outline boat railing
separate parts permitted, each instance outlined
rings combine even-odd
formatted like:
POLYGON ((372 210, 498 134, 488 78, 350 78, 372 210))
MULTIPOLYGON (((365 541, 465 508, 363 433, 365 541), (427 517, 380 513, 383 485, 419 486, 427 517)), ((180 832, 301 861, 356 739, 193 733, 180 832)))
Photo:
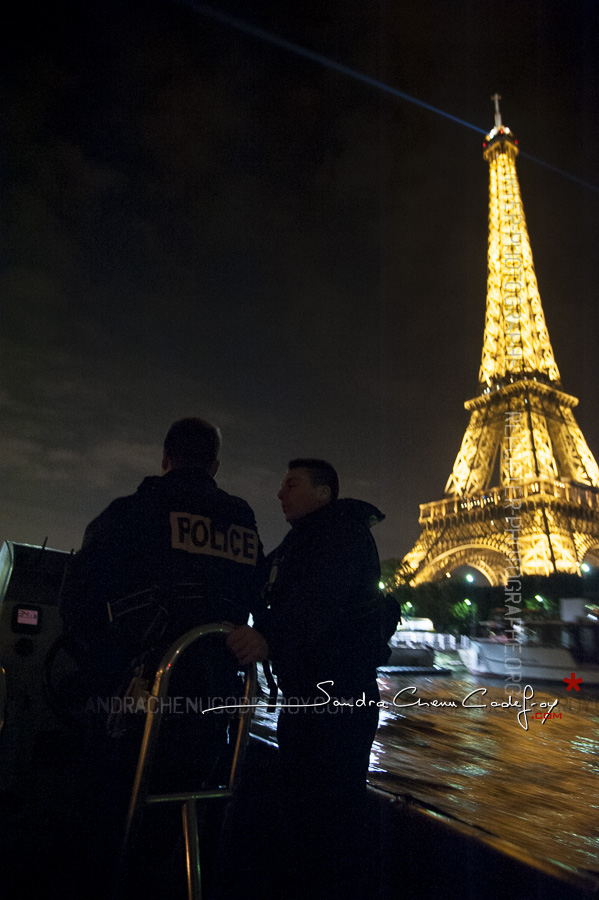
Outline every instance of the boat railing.
POLYGON ((170 679, 175 665, 184 653, 192 644, 208 635, 220 634, 226 637, 234 628, 229 623, 216 622, 191 629, 172 644, 165 653, 157 670, 151 692, 147 697, 145 725, 128 813, 123 846, 119 882, 123 877, 127 854, 137 834, 143 809, 149 804, 178 803, 182 805, 188 888, 188 897, 192 900, 201 900, 201 877, 197 812, 197 802, 231 799, 233 792, 235 777, 249 739, 249 733, 257 682, 256 665, 252 664, 245 667, 246 674, 244 695, 239 704, 238 728, 228 781, 213 788, 194 791, 163 794, 152 794, 148 792, 149 778, 159 731, 170 679))
POLYGON ((464 646, 461 642, 465 636, 445 633, 441 633, 425 631, 409 631, 405 631, 397 632, 391 642, 392 646, 399 646, 402 644, 427 645, 441 651, 457 650, 464 646))

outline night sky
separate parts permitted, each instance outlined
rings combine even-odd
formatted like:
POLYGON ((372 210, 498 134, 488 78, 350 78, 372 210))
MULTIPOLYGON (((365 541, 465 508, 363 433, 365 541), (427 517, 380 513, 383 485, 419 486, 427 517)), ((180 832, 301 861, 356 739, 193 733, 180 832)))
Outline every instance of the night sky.
POLYGON ((131 493, 146 474, 160 473, 162 439, 173 419, 200 414, 221 427, 224 437, 219 485, 251 502, 267 552, 287 531, 275 495, 289 459, 297 455, 324 456, 339 469, 343 495, 373 501, 388 517, 375 531, 382 558, 403 556, 418 536, 418 503, 440 499, 469 418, 462 403, 476 394, 485 313, 488 168, 482 157, 482 133, 493 126, 492 93, 500 92, 503 119, 520 141, 519 176, 545 316, 565 390, 581 399, 576 415, 593 453, 599 455, 598 283, 599 276, 599 124, 598 3, 515 0, 304 0, 300 3, 221 2, 218 10, 472 124, 467 127, 215 17, 200 4, 152 0, 25 3, 3 29, 2 247, 0 343, 1 469, 0 538, 78 549, 85 525, 116 496, 131 493), (581 180, 573 180, 527 157, 525 153, 581 180))

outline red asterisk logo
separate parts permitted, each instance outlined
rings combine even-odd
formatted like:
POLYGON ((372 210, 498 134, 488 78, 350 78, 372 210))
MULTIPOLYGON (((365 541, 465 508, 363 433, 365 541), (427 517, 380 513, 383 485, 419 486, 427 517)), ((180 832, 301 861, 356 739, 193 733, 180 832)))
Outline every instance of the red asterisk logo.
POLYGON ((567 684, 567 691, 569 691, 574 687, 576 691, 580 691, 579 683, 583 683, 583 678, 576 678, 575 674, 573 671, 570 676, 563 679, 563 682, 567 684))

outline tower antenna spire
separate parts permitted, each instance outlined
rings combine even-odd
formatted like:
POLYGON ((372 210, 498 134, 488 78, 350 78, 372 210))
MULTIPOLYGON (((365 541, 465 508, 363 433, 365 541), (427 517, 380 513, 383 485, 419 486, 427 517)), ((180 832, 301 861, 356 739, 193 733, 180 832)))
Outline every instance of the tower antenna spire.
POLYGON ((494 101, 495 109, 495 119, 494 124, 496 129, 500 129, 502 127, 502 123, 501 114, 499 108, 499 101, 502 97, 497 93, 496 93, 490 97, 494 101))

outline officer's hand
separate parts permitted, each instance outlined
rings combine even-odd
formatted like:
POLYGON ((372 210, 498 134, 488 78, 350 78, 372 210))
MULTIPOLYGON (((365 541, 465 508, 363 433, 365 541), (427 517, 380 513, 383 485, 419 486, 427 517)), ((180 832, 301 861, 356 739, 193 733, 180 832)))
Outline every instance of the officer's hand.
POLYGON ((243 625, 234 629, 229 635, 226 641, 226 644, 236 657, 239 663, 246 664, 261 661, 268 658, 268 646, 266 640, 259 632, 247 625, 243 625))

